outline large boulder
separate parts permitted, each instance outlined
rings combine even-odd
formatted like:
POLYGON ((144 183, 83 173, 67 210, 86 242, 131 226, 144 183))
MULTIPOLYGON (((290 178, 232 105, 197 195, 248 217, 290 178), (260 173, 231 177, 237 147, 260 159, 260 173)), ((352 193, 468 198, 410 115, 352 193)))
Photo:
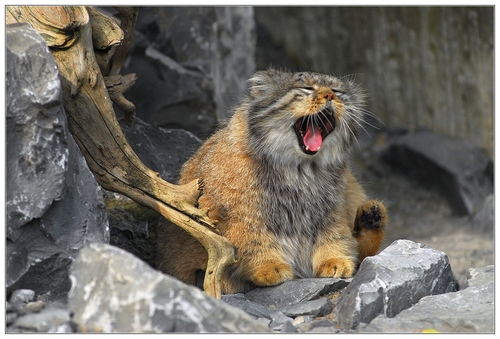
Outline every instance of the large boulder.
POLYGON ((424 297, 414 306, 401 312, 392 319, 383 315, 376 318, 367 326, 359 329, 363 332, 404 332, 408 333, 423 332, 468 332, 495 333, 494 298, 494 266, 469 269, 468 288, 455 292, 424 297))
POLYGON ((466 140, 444 136, 426 131, 420 131, 413 133, 408 133, 393 139, 384 153, 383 158, 387 163, 419 182, 425 187, 436 190, 447 199, 453 211, 459 215, 472 215, 481 205, 486 197, 493 192, 493 162, 476 146, 466 140))
POLYGON ((42 37, 29 24, 15 24, 6 26, 6 80, 7 132, 7 193, 6 210, 7 214, 6 237, 6 284, 8 293, 16 289, 24 288, 33 290, 39 295, 45 295, 50 299, 64 298, 70 287, 68 274, 69 266, 78 250, 88 243, 109 241, 109 235, 107 217, 100 187, 96 182, 68 129, 62 104, 61 87, 57 66, 42 37))
POLYGON ((6 207, 8 229, 16 229, 36 218, 40 218, 46 211, 54 200, 59 200, 63 195, 65 174, 68 166, 68 157, 67 134, 64 129, 65 117, 61 104, 61 86, 57 67, 43 39, 30 26, 23 24, 7 26, 6 37, 6 95, 7 173, 7 200, 6 207))
POLYGON ((68 296, 68 306, 73 314, 73 320, 82 331, 91 331, 120 333, 133 332, 268 332, 267 327, 254 320, 244 312, 208 296, 195 287, 184 284, 174 278, 156 271, 133 255, 119 248, 105 244, 92 244, 81 250, 71 269, 72 288, 68 296))
POLYGON ((394 317, 403 310, 412 306, 425 296, 446 293, 456 291, 457 283, 452 271, 446 254, 425 245, 406 240, 397 240, 378 255, 366 258, 362 263, 351 284, 345 288, 336 305, 337 320, 342 329, 355 329, 361 324, 368 324, 376 317, 382 314, 390 318, 394 317))

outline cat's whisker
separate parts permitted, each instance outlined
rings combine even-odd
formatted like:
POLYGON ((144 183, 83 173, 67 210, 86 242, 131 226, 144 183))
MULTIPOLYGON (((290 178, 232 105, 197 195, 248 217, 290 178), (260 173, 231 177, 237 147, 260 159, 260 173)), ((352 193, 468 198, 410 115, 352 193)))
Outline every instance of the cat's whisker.
POLYGON ((348 123, 343 119, 341 119, 341 124, 344 124, 347 129, 349 129, 349 131, 356 143, 357 143, 359 149, 360 148, 361 148, 357 138, 356 133, 354 133, 354 131, 350 128, 348 123))
POLYGON ((320 114, 325 118, 323 119, 319 117, 318 117, 325 130, 328 130, 328 128, 325 123, 325 120, 328 120, 328 117, 327 117, 325 112, 321 111, 317 114, 320 114))
POLYGON ((313 115, 309 115, 308 118, 308 123, 309 125, 307 126, 311 126, 313 130, 313 136, 315 131, 314 125, 315 127, 314 117, 313 115))
MULTIPOLYGON (((318 114, 314 114, 313 118, 315 125, 317 128, 318 129, 320 129, 320 125, 324 123, 323 122, 321 118, 320 118, 318 114)), ((316 130, 316 128, 314 129, 316 130)))
POLYGON ((361 117, 348 110, 347 110, 343 113, 345 114, 362 129, 363 129, 365 133, 369 136, 371 135, 369 133, 363 125, 363 123, 365 123, 375 128, 377 128, 376 127, 367 122, 361 117))
POLYGON ((367 135, 371 137, 370 133, 369 133, 363 125, 364 124, 368 125, 373 128, 377 130, 381 130, 380 129, 379 127, 374 125, 370 123, 364 119, 360 117, 352 116, 354 117, 353 121, 354 121, 364 130, 367 135))
POLYGON ((374 125, 366 121, 364 121, 364 123, 377 130, 380 130, 380 127, 374 125))
POLYGON ((384 125, 385 125, 383 121, 382 121, 380 117, 379 117, 374 113, 368 110, 362 108, 358 108, 360 111, 368 116, 369 116, 376 120, 380 123, 384 125))

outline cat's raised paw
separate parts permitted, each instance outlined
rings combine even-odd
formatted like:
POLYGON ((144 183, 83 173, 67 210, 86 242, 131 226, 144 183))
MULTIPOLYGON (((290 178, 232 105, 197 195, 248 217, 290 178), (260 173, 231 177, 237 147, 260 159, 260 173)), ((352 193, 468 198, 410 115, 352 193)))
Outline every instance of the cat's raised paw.
POLYGON ((387 214, 385 206, 381 202, 374 200, 370 200, 363 205, 358 208, 356 216, 355 223, 354 232, 359 233, 362 229, 373 230, 378 230, 384 227, 386 223, 387 218, 387 214))

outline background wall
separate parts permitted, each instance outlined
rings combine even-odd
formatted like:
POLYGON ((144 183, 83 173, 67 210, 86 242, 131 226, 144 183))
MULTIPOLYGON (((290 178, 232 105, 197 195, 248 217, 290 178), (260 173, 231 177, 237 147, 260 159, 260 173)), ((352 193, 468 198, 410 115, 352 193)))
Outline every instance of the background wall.
POLYGON ((293 69, 311 70, 338 75, 353 75, 367 90, 370 98, 368 109, 378 115, 388 127, 403 127, 412 131, 422 128, 450 136, 462 137, 483 148, 490 157, 494 157, 494 117, 493 113, 494 73, 494 7, 256 7, 254 11, 258 29, 257 52, 257 68, 267 68, 271 62, 275 66, 284 65, 293 69))

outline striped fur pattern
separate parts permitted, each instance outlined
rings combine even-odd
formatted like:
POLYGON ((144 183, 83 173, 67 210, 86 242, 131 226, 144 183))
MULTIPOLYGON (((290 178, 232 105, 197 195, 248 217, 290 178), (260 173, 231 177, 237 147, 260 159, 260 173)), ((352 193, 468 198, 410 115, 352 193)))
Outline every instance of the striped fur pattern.
MULTIPOLYGON (((364 94, 357 84, 348 79, 341 80, 332 76, 309 72, 291 73, 271 69, 256 73, 249 81, 249 92, 226 126, 213 135, 183 167, 180 184, 202 177, 206 186, 198 205, 210 210, 209 216, 217 221, 217 227, 237 248, 237 263, 228 269, 223 280, 224 293, 243 292, 255 286, 275 285, 290 279, 312 277, 351 277, 362 258, 377 252, 382 240, 387 217, 385 208, 381 202, 367 199, 365 193, 349 169, 349 153, 363 122, 363 106, 364 94)), ((183 231, 165 221, 159 230, 158 247, 158 268, 191 284, 196 284, 196 272, 202 272, 206 267, 206 250, 183 231)))

